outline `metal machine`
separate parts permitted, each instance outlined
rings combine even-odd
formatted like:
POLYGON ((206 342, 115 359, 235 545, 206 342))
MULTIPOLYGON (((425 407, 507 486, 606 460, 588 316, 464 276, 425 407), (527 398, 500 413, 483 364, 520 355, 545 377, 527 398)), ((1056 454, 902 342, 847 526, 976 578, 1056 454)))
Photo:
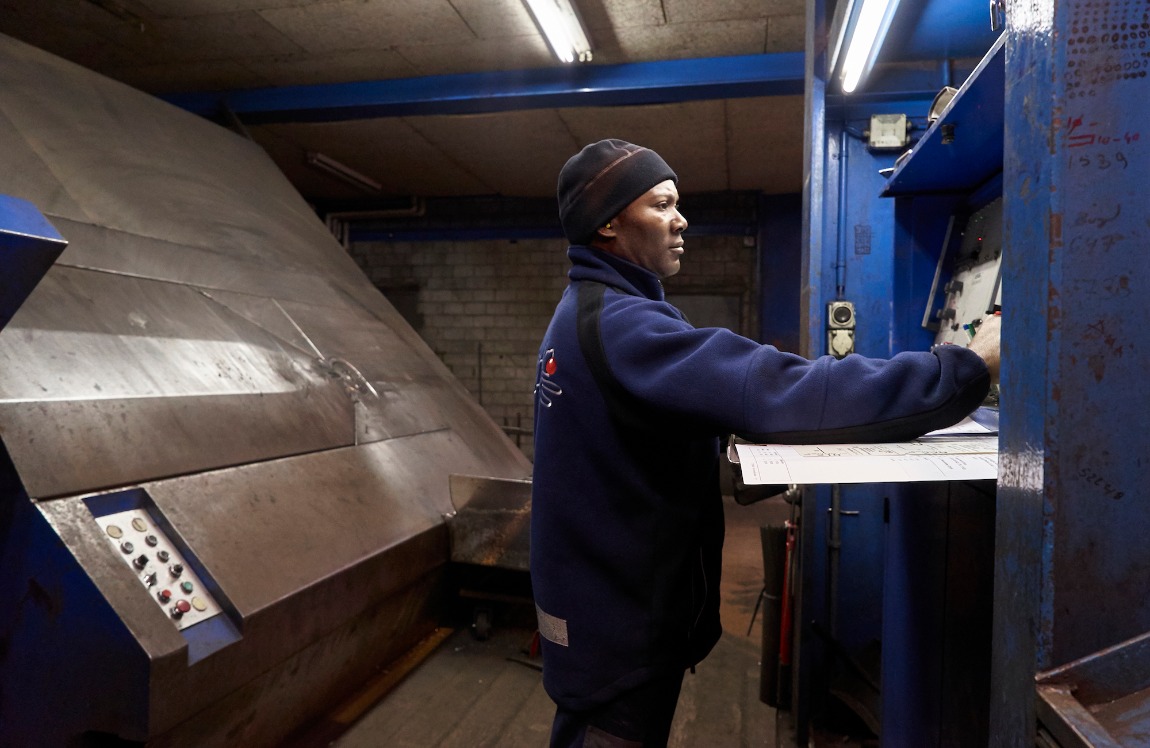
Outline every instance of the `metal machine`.
POLYGON ((120 741, 153 745, 274 745, 429 633, 438 623, 451 544, 446 517, 453 515, 452 476, 476 476, 518 487, 531 471, 528 461, 371 284, 258 146, 203 119, 0 35, 0 196, 0 291, 0 638, 0 743, 7 745, 82 745, 120 741))
POLYGON ((831 78, 820 33, 856 3, 813 0, 808 6, 808 160, 804 268, 804 354, 821 355, 825 305, 840 297, 843 275, 858 313, 855 348, 866 356, 966 341, 972 320, 1003 304, 998 480, 903 489, 880 485, 804 490, 796 598, 795 713, 799 736, 846 676, 867 668, 864 695, 873 697, 878 738, 883 746, 1143 746, 1150 736, 1150 597, 1146 456, 1150 451, 1144 416, 1150 406, 1141 351, 1149 344, 1140 313, 1150 266, 1144 247, 1148 213, 1143 184, 1150 159, 1142 124, 1146 119, 1146 5, 1133 2, 992 3, 990 20, 984 3, 931 0, 900 3, 884 48, 885 62, 867 90, 844 95, 831 78), (874 113, 926 115, 911 149, 895 160, 868 151, 861 132, 874 113), (985 41, 973 58, 961 42, 967 28, 985 41), (862 226, 873 239, 861 247, 856 238, 862 226))

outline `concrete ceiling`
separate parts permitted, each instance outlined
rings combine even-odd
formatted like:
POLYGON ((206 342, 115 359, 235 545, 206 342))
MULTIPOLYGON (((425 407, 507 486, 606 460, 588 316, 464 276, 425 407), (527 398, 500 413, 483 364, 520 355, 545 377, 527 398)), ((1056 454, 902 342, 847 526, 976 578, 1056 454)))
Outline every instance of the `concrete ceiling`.
MULTIPOLYGON (((158 94, 308 86, 558 67, 521 0, 0 0, 0 31, 147 92, 158 94)), ((758 190, 771 194, 799 192, 802 178, 803 103, 801 94, 693 100, 658 104, 537 108, 498 112, 388 116, 324 122, 245 123, 241 128, 262 145, 306 198, 321 203, 372 197, 307 165, 306 152, 317 151, 366 175, 384 187, 377 197, 492 195, 552 197, 558 168, 582 145, 604 137, 620 137, 658 149, 679 173, 683 192, 758 190)), ((596 66, 803 51, 805 0, 575 0, 590 32, 596 66)))

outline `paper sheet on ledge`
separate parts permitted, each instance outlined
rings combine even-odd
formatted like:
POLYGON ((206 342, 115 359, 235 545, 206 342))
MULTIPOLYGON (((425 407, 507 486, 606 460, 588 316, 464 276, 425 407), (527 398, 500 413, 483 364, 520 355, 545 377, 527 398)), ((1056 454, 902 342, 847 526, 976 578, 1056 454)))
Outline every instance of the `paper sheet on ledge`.
POLYGON ((998 441, 996 433, 968 419, 952 427, 931 433, 911 442, 803 445, 759 444, 734 444, 744 483, 748 485, 771 484, 811 484, 897 482, 997 479, 998 441))

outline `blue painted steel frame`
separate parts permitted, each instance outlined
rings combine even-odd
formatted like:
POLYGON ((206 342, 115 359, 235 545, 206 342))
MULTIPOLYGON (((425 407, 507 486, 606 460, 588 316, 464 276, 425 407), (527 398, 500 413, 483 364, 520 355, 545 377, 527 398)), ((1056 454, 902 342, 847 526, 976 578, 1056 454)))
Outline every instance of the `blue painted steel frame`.
MULTIPOLYGON (((1145 175, 1150 172, 1150 77, 1147 70, 1146 3, 1077 0, 1048 4, 1011 0, 1005 75, 1004 232, 1004 286, 1010 297, 1004 313, 998 536, 996 571, 993 732, 1004 747, 1034 745, 1034 672, 1067 663, 1150 630, 1150 514, 1147 510, 1150 480, 1150 432, 1144 426, 1150 395, 1145 383, 1150 330, 1143 321, 1150 266, 1146 238, 1150 224, 1145 175), (1080 33, 1083 23, 1092 26, 1091 38, 1080 33)), ((1128 728, 1150 730, 1145 709, 1128 728)))
MULTIPOLYGON (((880 79, 891 88, 858 97, 829 96, 820 58, 808 60, 807 136, 803 287, 803 353, 810 357, 826 354, 826 304, 837 298, 856 304, 856 352, 885 358, 904 350, 927 350, 935 336, 921 325, 949 214, 955 209, 956 198, 933 198, 934 219, 920 212, 905 213, 896 201, 879 198, 885 182, 878 169, 892 166, 898 153, 870 151, 862 138, 872 113, 902 113, 922 124, 936 89, 927 90, 918 78, 893 75, 880 79)), ((803 745, 809 720, 820 710, 834 673, 850 672, 832 653, 815 629, 827 630, 841 649, 860 662, 870 658, 875 643, 882 641, 882 697, 877 716, 890 728, 883 733, 883 745, 932 745, 945 715, 937 707, 945 701, 936 683, 923 689, 921 654, 942 658, 940 652, 905 637, 905 627, 921 620, 942 626, 935 604, 908 591, 929 588, 946 564, 920 556, 932 549, 915 540, 916 494, 942 497, 930 502, 931 521, 947 525, 946 486, 842 485, 836 493, 826 486, 808 487, 803 494, 802 569, 795 715, 798 743, 803 745), (831 512, 839 512, 837 536, 832 536, 831 512), (893 521, 900 534, 891 535, 893 521)), ((825 2, 808 3, 808 50, 823 48, 817 41, 825 20, 825 2)), ((928 666, 938 673, 943 666, 939 658, 928 666)))
MULTIPOLYGON (((992 681, 988 730, 995 744, 1020 748, 1035 744, 1035 674, 1150 631, 1150 545, 1150 516, 1145 509, 1150 434, 1141 422, 1150 408, 1143 351, 1150 347, 1150 329, 1141 323, 1150 259, 1143 249, 1150 212, 1143 183, 1150 164, 1145 126, 1149 113, 1144 4, 1076 0, 1055 4, 1011 0, 1004 58, 1004 152, 1002 177, 966 197, 977 204, 998 189, 1004 196, 1004 317, 1000 474, 996 506, 992 681), (1106 24, 1092 42, 1077 30, 1084 23, 1106 24)), ((823 246, 859 215, 850 207, 854 189, 837 190, 838 179, 853 180, 861 155, 836 131, 837 119, 825 110, 822 82, 815 75, 808 115, 816 120, 808 163, 808 248, 804 305, 807 354, 819 353, 823 304, 835 294, 834 267, 823 246)), ((910 301, 898 293, 899 284, 913 285, 941 232, 941 221, 910 217, 895 208, 896 250, 894 306, 910 301)), ((804 603, 810 618, 825 615, 819 575, 827 570, 819 557, 826 538, 820 527, 829 505, 821 489, 804 495, 804 553, 804 603)), ((885 659, 884 686, 907 692, 914 664, 885 659)), ((917 716, 918 724, 900 723, 904 744, 933 744, 931 716, 917 716)), ((883 630, 891 634, 910 621, 891 608, 883 630)), ((917 314, 891 320, 891 330, 910 330, 917 314)), ((954 203, 939 196, 933 210, 938 216, 954 209, 954 203)), ((891 350, 917 346, 910 334, 891 350)), ((858 271, 848 264, 847 297, 858 271)), ((862 331, 858 345, 871 345, 862 331)), ((818 653, 809 642, 800 651, 818 653)), ((916 719, 904 709, 897 718, 916 719)))
POLYGON ((0 331, 6 325, 68 244, 33 204, 22 199, 0 194, 0 331))
POLYGON ((219 92, 170 94, 164 97, 168 102, 209 118, 227 111, 250 123, 335 121, 391 116, 476 113, 529 109, 670 103, 706 99, 795 94, 803 93, 804 53, 765 54, 610 65, 586 65, 304 86, 295 86, 219 92))

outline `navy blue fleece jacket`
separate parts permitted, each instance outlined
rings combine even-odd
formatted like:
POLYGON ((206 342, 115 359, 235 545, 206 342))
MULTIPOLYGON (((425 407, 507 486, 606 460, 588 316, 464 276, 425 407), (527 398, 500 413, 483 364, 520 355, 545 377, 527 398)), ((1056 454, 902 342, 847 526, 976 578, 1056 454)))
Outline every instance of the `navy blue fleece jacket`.
POLYGON ((732 432, 752 440, 799 443, 902 440, 955 423, 981 403, 989 388, 989 373, 977 354, 955 345, 929 352, 905 352, 887 361, 852 355, 840 360, 825 356, 813 361, 753 341, 722 328, 693 328, 664 297, 662 285, 653 273, 593 247, 571 246, 569 281, 540 348, 535 391, 533 498, 531 524, 531 576, 543 641, 544 685, 554 701, 574 711, 594 707, 660 673, 680 671, 703 659, 720 636, 718 591, 724 519, 718 477, 721 437, 732 432))

